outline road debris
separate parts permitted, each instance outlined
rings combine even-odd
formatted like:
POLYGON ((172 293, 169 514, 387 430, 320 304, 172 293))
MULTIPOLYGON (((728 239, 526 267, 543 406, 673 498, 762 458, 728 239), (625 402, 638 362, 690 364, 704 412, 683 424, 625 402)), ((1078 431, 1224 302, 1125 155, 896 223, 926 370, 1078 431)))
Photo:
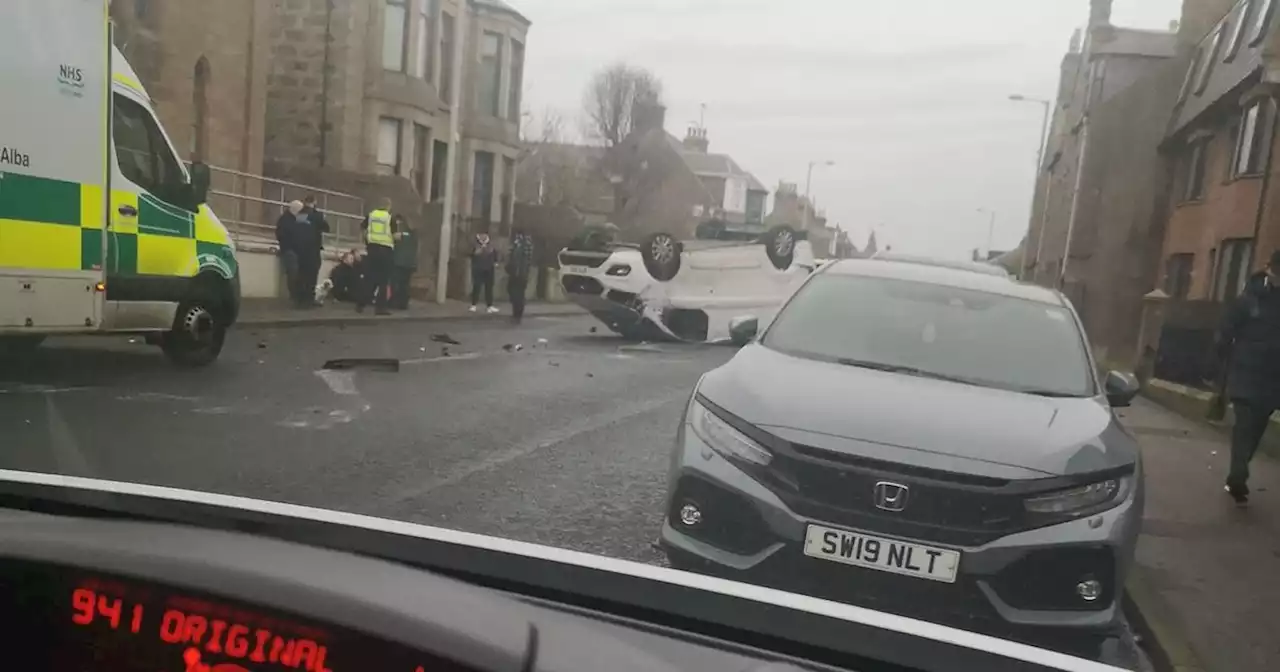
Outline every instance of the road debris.
POLYGON ((461 345, 462 343, 449 335, 444 333, 432 334, 429 339, 434 342, 450 344, 451 345, 461 345))
POLYGON ((400 369, 400 360, 393 358, 342 358, 326 361, 321 368, 329 370, 347 370, 359 368, 397 373, 400 369))

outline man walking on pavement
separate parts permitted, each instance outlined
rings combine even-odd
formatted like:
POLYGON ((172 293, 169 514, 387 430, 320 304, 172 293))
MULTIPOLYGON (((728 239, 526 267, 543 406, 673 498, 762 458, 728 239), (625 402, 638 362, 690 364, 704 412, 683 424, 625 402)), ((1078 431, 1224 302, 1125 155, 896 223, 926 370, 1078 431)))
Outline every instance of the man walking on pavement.
POLYGON ((296 299, 301 307, 316 307, 315 293, 321 264, 321 255, 323 248, 323 234, 330 231, 330 226, 320 211, 316 209, 314 196, 309 195, 303 199, 301 210, 295 215, 296 220, 298 267, 298 288, 299 294, 296 299))
POLYGON ((1244 290, 1228 307, 1218 342, 1220 362, 1229 367, 1227 390, 1236 418, 1231 439, 1230 467, 1225 486, 1227 492, 1240 506, 1248 502, 1249 464, 1256 452, 1274 411, 1280 406, 1280 249, 1271 254, 1267 267, 1250 278, 1244 290))
POLYGON ((493 304, 493 286, 498 254, 487 232, 476 234, 475 242, 470 256, 471 262, 472 288, 470 312, 476 312, 482 289, 484 294, 488 313, 497 313, 498 309, 493 304))
POLYGON ((509 299, 512 305, 512 313, 514 321, 518 323, 522 321, 525 305, 525 296, 533 262, 533 255, 534 251, 532 238, 522 229, 517 228, 513 234, 510 253, 507 260, 506 269, 508 276, 507 288, 509 299))
POLYGON ((391 288, 391 300, 392 308, 403 310, 409 309, 410 280, 417 267, 418 247, 418 240, 415 229, 408 225, 404 217, 398 214, 393 217, 397 238, 394 251, 394 267, 392 271, 391 288))
POLYGON ((389 315, 388 300, 388 285, 393 264, 396 233, 391 212, 392 203, 390 198, 383 198, 379 208, 370 212, 362 223, 367 245, 366 270, 367 284, 360 292, 357 298, 356 312, 362 312, 371 300, 375 303, 375 315, 389 315))

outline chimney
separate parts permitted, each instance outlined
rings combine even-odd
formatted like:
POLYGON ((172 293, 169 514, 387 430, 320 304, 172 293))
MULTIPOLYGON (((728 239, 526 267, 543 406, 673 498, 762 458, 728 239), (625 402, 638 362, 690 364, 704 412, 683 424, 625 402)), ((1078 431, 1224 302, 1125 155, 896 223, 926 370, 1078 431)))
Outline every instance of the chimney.
POLYGON ((636 103, 633 114, 633 132, 645 132, 664 129, 666 107, 657 103, 636 103))
POLYGON ((1074 54, 1080 53, 1082 45, 1082 32, 1078 27, 1072 34, 1069 45, 1069 53, 1074 54))
POLYGON ((684 148, 701 153, 707 153, 709 145, 705 128, 690 126, 682 143, 684 148))
POLYGON ((1101 26, 1109 26, 1112 9, 1112 0, 1090 0, 1089 27, 1101 26))

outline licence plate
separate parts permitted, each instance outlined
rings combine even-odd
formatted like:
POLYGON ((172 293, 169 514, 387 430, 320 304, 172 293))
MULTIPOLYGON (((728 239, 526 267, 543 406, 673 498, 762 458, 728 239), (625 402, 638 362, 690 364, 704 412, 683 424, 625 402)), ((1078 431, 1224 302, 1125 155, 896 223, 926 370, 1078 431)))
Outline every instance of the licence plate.
POLYGON ((957 551, 934 547, 817 525, 808 525, 806 533, 804 554, 811 557, 887 572, 948 583, 955 583, 961 554, 957 551))
POLYGON ((561 273, 566 273, 584 275, 588 275, 590 271, 589 267, 577 265, 567 265, 561 267, 561 273))

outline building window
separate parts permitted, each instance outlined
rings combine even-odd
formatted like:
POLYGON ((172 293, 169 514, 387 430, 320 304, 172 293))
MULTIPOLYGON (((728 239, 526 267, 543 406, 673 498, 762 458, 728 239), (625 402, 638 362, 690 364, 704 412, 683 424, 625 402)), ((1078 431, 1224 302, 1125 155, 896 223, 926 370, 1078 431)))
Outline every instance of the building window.
POLYGON ((509 74, 508 119, 518 122, 521 115, 521 109, 522 77, 524 61, 524 46, 520 41, 512 40, 511 45, 511 58, 509 74))
POLYGON ((1230 239, 1223 241, 1219 249, 1214 281, 1213 298, 1218 301, 1227 301, 1236 297, 1243 289, 1249 277, 1253 246, 1252 239, 1230 239))
POLYGON ((1265 36, 1269 25, 1274 4, 1274 0, 1253 0, 1253 4, 1259 5, 1254 18, 1252 32, 1249 44, 1253 46, 1261 42, 1265 36))
POLYGON ((414 141, 412 175, 413 182, 420 196, 425 197, 429 186, 428 177, 430 154, 431 149, 429 135, 429 129, 425 126, 414 123, 414 141))
POLYGON ((481 110, 493 116, 499 116, 499 104, 502 36, 497 33, 486 31, 482 35, 480 56, 481 60, 478 82, 481 110))
POLYGON ((491 212, 493 196, 495 156, 492 152, 479 152, 474 153, 474 168, 472 184, 472 199, 471 216, 487 221, 491 219, 491 212))
POLYGON ((1199 70, 1204 54, 1203 47, 1196 51, 1193 59, 1185 75, 1184 81, 1181 87, 1178 99, 1179 104, 1184 101, 1190 93, 1195 81, 1195 77, 1199 70))
POLYGON ((447 176, 447 167, 449 147, 447 143, 438 140, 433 142, 429 200, 433 202, 439 201, 443 196, 445 180, 447 176))
POLYGON ((1209 43, 1201 61, 1201 67, 1197 77, 1195 88, 1195 93, 1198 95, 1204 92, 1210 79, 1220 48, 1223 28, 1221 25, 1212 35, 1209 43))
POLYGON ((1251 12, 1256 0, 1247 0, 1243 3, 1235 24, 1232 28, 1230 38, 1225 51, 1224 62, 1229 62, 1233 61, 1239 50, 1246 29, 1250 24, 1251 12))
POLYGON ((401 145, 400 140, 402 121, 394 118, 382 117, 379 121, 377 144, 377 162, 383 174, 399 175, 401 167, 401 145))
POLYGON ((1164 291, 1173 299, 1185 299, 1189 295, 1194 259, 1194 254, 1172 254, 1167 261, 1166 266, 1165 284, 1164 291))
POLYGON ((383 40, 382 59, 384 69, 396 71, 404 71, 406 67, 406 37, 407 19, 406 0, 386 0, 384 7, 383 22, 383 40))
POLYGON ((516 173, 516 167, 515 160, 510 157, 503 157, 503 181, 504 195, 502 201, 502 210, 501 217, 504 224, 508 229, 511 223, 512 210, 512 206, 514 199, 514 193, 516 173))
POLYGON ((446 102, 452 102, 452 92, 455 34, 455 24, 454 17, 447 13, 442 13, 441 18, 441 75, 440 96, 446 102))
POLYGON ((1196 139, 1190 143, 1187 163, 1185 188, 1183 196, 1183 201, 1195 201, 1200 199, 1204 196, 1205 174, 1207 155, 1208 137, 1196 139))
POLYGON ((1249 105, 1243 113, 1238 143, 1235 152, 1235 172, 1237 176, 1259 174, 1263 169, 1267 148, 1265 143, 1267 132, 1265 100, 1258 100, 1249 105))
POLYGON ((417 65, 419 77, 429 82, 433 80, 431 70, 433 53, 431 35, 431 20, 434 9, 434 0, 419 0, 419 12, 417 16, 417 65))
POLYGON ((1227 158, 1223 163, 1225 166, 1223 181, 1230 181, 1234 176, 1235 153, 1239 140, 1239 124, 1233 123, 1228 130, 1228 142, 1226 146, 1227 158))
POLYGON ((135 18, 139 20, 144 20, 148 17, 150 6, 150 0, 134 0, 133 8, 135 18))

